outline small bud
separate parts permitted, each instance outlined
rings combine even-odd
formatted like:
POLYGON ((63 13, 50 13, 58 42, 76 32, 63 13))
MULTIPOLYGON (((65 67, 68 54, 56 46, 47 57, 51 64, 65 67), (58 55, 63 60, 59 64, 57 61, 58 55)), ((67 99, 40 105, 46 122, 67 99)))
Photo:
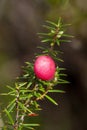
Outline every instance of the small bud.
POLYGON ((29 113, 28 116, 33 117, 38 116, 40 114, 33 113, 29 113))

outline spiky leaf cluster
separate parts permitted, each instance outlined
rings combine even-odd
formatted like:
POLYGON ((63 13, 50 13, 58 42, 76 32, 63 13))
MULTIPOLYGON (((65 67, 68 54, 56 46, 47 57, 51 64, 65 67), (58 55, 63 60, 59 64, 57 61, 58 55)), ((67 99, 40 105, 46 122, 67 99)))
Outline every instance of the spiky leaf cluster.
POLYGON ((63 62, 64 61, 60 58, 59 57, 60 54, 63 54, 63 52, 61 52, 61 51, 57 49, 58 50, 54 49, 58 46, 58 48, 61 44, 62 43, 67 43, 71 42, 70 37, 74 37, 72 35, 66 34, 66 27, 71 25, 69 24, 63 24, 62 20, 60 19, 62 18, 59 18, 57 23, 52 22, 50 21, 46 21, 46 25, 43 25, 44 28, 46 28, 46 32, 44 33, 38 33, 40 38, 41 38, 41 42, 46 44, 48 45, 47 49, 45 46, 45 48, 41 46, 41 47, 38 48, 42 49, 43 54, 47 54, 48 56, 48 54, 52 57, 57 61, 63 62))
MULTIPOLYGON (((59 84, 63 84, 68 83, 67 81, 62 78, 62 76, 67 76, 61 72, 66 69, 62 68, 60 68, 57 64, 56 66, 56 70, 54 79, 50 81, 44 81, 40 79, 39 79, 35 76, 33 68, 34 64, 35 63, 26 62, 26 64, 23 68, 23 75, 17 78, 16 82, 14 85, 14 87, 8 86, 9 91, 10 92, 1 94, 2 95, 8 95, 12 97, 12 98, 10 102, 4 111, 6 114, 8 118, 8 122, 6 122, 6 124, 3 128, 3 130, 8 130, 6 129, 13 130, 23 130, 23 128, 34 130, 34 126, 35 127, 40 125, 35 123, 30 124, 25 122, 26 117, 32 118, 32 116, 38 116, 38 111, 41 110, 41 107, 39 103, 39 100, 43 100, 45 98, 51 102, 56 105, 58 105, 58 103, 48 94, 51 93, 64 93, 64 91, 63 90, 55 89, 55 85, 56 86, 59 84), (15 114, 15 116, 12 115, 15 114)), ((47 21, 48 25, 44 25, 44 26, 48 31, 45 33, 39 33, 39 34, 42 39, 42 41, 40 42, 46 43, 48 44, 48 48, 39 47, 42 49, 42 54, 47 55, 49 55, 53 57, 55 61, 57 63, 56 61, 62 61, 58 56, 59 52, 60 54, 63 53, 55 49, 56 44, 57 45, 60 46, 61 41, 66 41, 61 39, 62 37, 66 37, 70 35, 64 34, 65 30, 64 27, 67 25, 63 25, 60 18, 59 19, 57 24, 53 22, 49 21, 47 21)))

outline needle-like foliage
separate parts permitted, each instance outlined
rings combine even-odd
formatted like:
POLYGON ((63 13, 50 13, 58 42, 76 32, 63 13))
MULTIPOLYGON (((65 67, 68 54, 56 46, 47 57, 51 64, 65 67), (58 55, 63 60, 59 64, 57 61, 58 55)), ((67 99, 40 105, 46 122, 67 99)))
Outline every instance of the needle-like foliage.
POLYGON ((1 129, 6 130, 23 130, 23 128, 34 130, 35 128, 35 127, 39 126, 39 124, 33 123, 26 123, 25 121, 26 117, 32 118, 32 116, 38 116, 38 111, 41 110, 41 105, 40 107, 39 100, 41 100, 46 99, 53 103, 53 104, 58 105, 57 101, 56 101, 51 97, 50 97, 49 93, 65 93, 63 90, 55 89, 55 86, 58 86, 58 84, 64 84, 69 82, 65 80, 62 77, 66 76, 66 74, 62 73, 65 69, 64 68, 60 68, 57 64, 57 60, 58 61, 62 62, 63 60, 59 58, 59 54, 61 54, 64 52, 61 52, 55 49, 56 47, 54 46, 58 45, 58 47, 60 46, 62 42, 71 42, 68 40, 66 40, 66 36, 67 37, 72 37, 72 36, 65 34, 65 27, 69 25, 66 25, 62 24, 61 18, 59 18, 57 23, 52 22, 50 21, 46 21, 46 25, 43 25, 43 27, 47 29, 47 32, 45 33, 39 33, 40 39, 41 37, 41 42, 44 43, 48 44, 47 48, 40 47, 38 48, 42 49, 42 54, 40 55, 50 55, 54 60, 56 64, 56 70, 54 79, 50 81, 44 81, 40 79, 39 79, 35 76, 33 68, 34 64, 35 63, 26 62, 26 65, 22 68, 24 72, 22 76, 18 77, 15 83, 14 82, 14 87, 8 86, 9 92, 7 93, 2 93, 1 95, 11 96, 11 100, 8 104, 8 105, 4 110, 5 113, 7 117, 7 119, 5 123, 5 126, 1 129), (14 116, 13 117, 13 112, 16 115, 14 116), (65 39, 61 39, 64 38, 65 38, 65 39))

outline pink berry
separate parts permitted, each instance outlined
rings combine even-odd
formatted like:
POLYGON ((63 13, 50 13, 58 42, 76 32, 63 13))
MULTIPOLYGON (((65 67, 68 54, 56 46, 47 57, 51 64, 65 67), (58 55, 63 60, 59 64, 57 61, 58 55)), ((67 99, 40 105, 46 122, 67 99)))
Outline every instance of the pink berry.
POLYGON ((42 56, 38 56, 34 64, 34 71, 37 78, 44 80, 52 80, 54 77, 56 69, 54 60, 49 56, 43 55, 42 56))

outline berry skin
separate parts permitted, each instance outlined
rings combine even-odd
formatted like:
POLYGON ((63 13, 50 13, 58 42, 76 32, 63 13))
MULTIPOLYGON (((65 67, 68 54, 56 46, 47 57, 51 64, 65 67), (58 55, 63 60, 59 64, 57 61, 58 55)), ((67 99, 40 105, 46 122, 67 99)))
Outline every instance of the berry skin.
POLYGON ((54 60, 49 56, 43 55, 42 56, 38 56, 36 60, 35 59, 34 68, 34 72, 37 78, 47 81, 48 80, 52 80, 54 77, 56 69, 54 60))

